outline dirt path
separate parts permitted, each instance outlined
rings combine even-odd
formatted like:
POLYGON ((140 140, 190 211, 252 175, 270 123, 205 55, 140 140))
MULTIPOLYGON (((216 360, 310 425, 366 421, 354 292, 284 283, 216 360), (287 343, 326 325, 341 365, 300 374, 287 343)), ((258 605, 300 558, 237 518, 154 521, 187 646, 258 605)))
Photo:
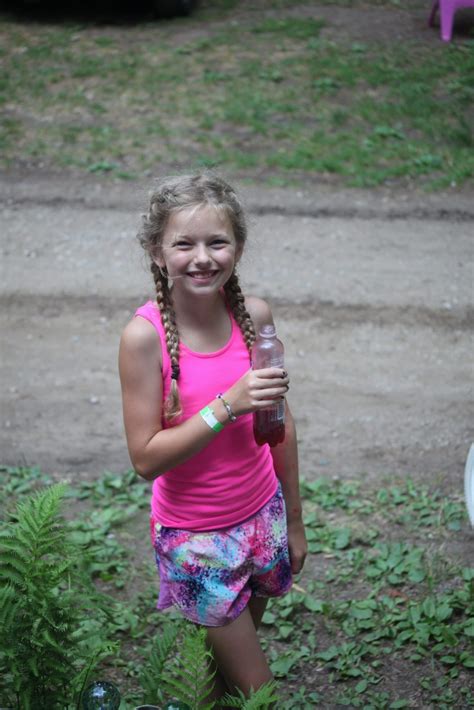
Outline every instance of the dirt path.
MULTIPOLYGON (((287 359, 292 378, 290 400, 298 425, 303 473, 308 477, 401 474, 461 488, 463 465, 472 437, 473 406, 472 389, 472 275, 474 204, 471 195, 416 195, 316 189, 298 191, 243 189, 251 221, 250 244, 241 269, 247 289, 268 298, 274 307, 279 331, 287 346, 287 359)), ((119 334, 136 307, 152 294, 151 283, 134 236, 146 198, 146 186, 29 175, 26 179, 1 176, 2 305, 1 410, 0 443, 3 463, 37 465, 49 472, 74 477, 99 476, 104 469, 119 471, 130 467, 123 435, 116 361, 119 334)))

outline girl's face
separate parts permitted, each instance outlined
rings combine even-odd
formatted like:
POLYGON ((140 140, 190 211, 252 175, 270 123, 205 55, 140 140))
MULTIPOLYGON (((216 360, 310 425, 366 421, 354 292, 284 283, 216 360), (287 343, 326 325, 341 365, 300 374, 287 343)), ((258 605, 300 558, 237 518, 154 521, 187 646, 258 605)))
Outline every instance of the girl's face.
POLYGON ((226 214, 212 206, 207 204, 186 208, 171 214, 164 233, 160 251, 154 261, 162 268, 166 268, 169 276, 173 281, 173 288, 186 291, 193 295, 213 293, 222 287, 230 277, 236 263, 240 257, 242 249, 237 245, 230 222, 226 214))

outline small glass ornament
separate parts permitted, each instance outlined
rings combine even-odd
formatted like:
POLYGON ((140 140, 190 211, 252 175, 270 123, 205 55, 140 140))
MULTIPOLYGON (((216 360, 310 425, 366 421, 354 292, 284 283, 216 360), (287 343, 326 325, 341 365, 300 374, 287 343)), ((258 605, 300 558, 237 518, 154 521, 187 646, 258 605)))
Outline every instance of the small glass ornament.
POLYGON ((105 681, 97 681, 92 683, 87 687, 82 696, 82 704, 83 710, 118 710, 120 705, 121 699, 120 693, 117 687, 112 683, 105 681))

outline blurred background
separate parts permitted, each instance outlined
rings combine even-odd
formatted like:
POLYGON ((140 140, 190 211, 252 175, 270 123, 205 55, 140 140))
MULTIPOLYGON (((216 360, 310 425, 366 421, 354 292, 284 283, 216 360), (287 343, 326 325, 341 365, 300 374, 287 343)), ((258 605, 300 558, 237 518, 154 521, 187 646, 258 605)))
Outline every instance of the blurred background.
POLYGON ((315 179, 362 187, 399 184, 436 188, 462 185, 473 176, 473 10, 460 10, 456 15, 452 43, 441 43, 438 27, 428 27, 428 0, 330 0, 315 3, 292 0, 145 0, 95 3, 24 0, 5 4, 1 17, 1 165, 6 168, 106 174, 121 180, 131 180, 166 168, 217 167, 272 185, 302 184, 315 179))

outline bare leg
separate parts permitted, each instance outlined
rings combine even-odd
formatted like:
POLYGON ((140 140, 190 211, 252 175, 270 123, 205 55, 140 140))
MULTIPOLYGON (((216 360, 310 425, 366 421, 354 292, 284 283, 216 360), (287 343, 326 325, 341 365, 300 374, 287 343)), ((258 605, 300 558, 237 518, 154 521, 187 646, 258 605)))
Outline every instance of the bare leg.
POLYGON ((210 693, 206 700, 207 703, 211 700, 217 701, 230 691, 216 664, 214 659, 209 659, 209 669, 211 673, 214 673, 212 682, 209 687, 210 687, 210 693))
MULTIPOLYGON (((256 689, 273 678, 258 639, 255 624, 250 610, 249 605, 236 620, 225 626, 208 628, 208 639, 213 651, 218 668, 227 685, 231 689, 238 688, 247 695, 252 687, 256 689)), ((263 614, 262 604, 256 604, 255 614, 261 618, 263 614)))
MULTIPOLYGON (((258 630, 269 599, 267 598, 252 596, 249 602, 248 607, 256 630, 258 630)), ((231 692, 217 666, 214 660, 210 663, 210 670, 215 671, 213 689, 211 694, 208 699, 218 700, 226 694, 226 693, 231 692)))
POLYGON ((249 602, 248 607, 250 611, 256 630, 258 630, 268 602, 268 598, 252 596, 249 602))

